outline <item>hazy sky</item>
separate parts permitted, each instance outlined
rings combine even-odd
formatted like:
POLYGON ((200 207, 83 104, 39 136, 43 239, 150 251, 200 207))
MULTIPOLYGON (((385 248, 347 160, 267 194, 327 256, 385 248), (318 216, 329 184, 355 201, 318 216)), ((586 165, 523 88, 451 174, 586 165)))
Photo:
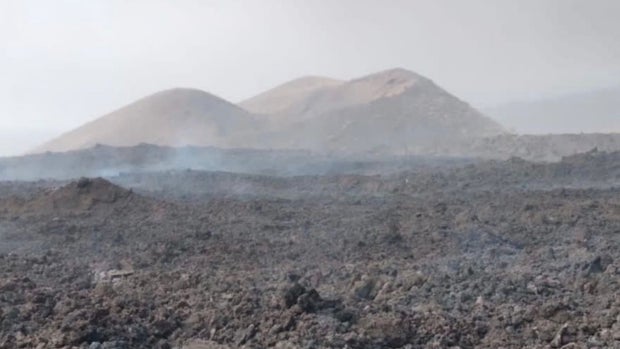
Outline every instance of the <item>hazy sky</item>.
POLYGON ((534 98, 612 85, 620 83, 620 1, 616 0, 279 0, 224 0, 220 1, 122 0, 0 0, 0 154, 17 153, 58 133, 79 125, 147 94, 163 89, 180 86, 200 88, 235 102, 290 79, 303 75, 323 75, 341 78, 351 78, 392 67, 404 67, 426 76, 474 106, 482 107, 507 101, 534 98))

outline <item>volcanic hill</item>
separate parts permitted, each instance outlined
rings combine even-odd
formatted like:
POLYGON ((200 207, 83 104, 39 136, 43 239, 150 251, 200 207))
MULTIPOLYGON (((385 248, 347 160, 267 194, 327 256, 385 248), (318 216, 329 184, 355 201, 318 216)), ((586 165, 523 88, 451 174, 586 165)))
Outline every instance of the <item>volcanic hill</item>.
POLYGON ((254 117, 242 109, 220 98, 200 90, 177 88, 156 93, 146 97, 62 135, 37 148, 32 152, 64 151, 88 148, 97 144, 116 146, 131 146, 143 143, 147 143, 165 146, 177 146, 190 145, 228 147, 230 135, 255 126, 256 121, 254 117))
POLYGON ((280 86, 242 103, 249 111, 262 112, 272 110, 272 131, 267 139, 258 135, 264 146, 279 148, 297 148, 351 152, 374 152, 407 153, 433 149, 437 147, 453 147, 463 142, 474 139, 505 134, 503 127, 446 91, 427 78, 407 70, 398 68, 381 72, 345 82, 321 79, 305 85, 298 80, 280 86), (297 88, 301 85, 314 88, 297 88), (274 101, 278 102, 278 107, 274 108, 274 101))

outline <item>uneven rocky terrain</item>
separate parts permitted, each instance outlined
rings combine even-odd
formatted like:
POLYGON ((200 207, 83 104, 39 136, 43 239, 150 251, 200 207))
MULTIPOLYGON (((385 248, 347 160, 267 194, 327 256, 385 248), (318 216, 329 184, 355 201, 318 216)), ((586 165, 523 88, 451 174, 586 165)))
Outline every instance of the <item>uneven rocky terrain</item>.
POLYGON ((190 348, 620 348, 620 153, 592 152, 568 157, 557 163, 532 163, 516 158, 504 161, 420 164, 373 174, 339 173, 287 177, 192 170, 150 171, 103 178, 0 182, 0 348, 190 348))

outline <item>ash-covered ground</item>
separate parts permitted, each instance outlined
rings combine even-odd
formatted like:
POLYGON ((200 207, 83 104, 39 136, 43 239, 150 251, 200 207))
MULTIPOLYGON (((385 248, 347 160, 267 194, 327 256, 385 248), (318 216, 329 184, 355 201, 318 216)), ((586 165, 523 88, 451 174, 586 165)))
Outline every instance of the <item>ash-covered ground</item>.
POLYGON ((284 177, 189 170, 123 174, 115 177, 56 181, 0 182, 0 348, 181 348, 185 349, 240 348, 620 348, 620 153, 591 152, 552 163, 533 163, 519 159, 410 166, 373 175, 349 173, 284 177))

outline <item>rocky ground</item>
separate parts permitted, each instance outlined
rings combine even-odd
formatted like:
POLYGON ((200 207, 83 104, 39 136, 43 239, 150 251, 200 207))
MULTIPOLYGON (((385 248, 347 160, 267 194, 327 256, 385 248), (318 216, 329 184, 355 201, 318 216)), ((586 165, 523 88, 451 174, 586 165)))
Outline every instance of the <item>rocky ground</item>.
MULTIPOLYGON (((516 157, 533 162, 557 162, 565 158, 592 151, 607 152, 620 152, 620 133, 608 134, 544 135, 506 135, 472 140, 456 144, 442 142, 428 147, 391 147, 376 149, 369 153, 349 153, 345 151, 321 152, 304 150, 266 149, 232 149, 190 146, 178 148, 146 144, 124 147, 97 145, 91 148, 65 152, 51 152, 13 157, 0 157, 0 181, 14 180, 65 179, 84 177, 112 177, 123 173, 156 172, 187 168, 202 171, 218 171, 273 176, 295 176, 347 174, 362 174, 367 175, 395 173, 423 168, 435 170, 439 167, 446 168, 476 163, 476 159, 505 160, 516 157)), ((365 137, 356 137, 354 142, 365 142, 365 137)))
POLYGON ((382 175, 341 174, 293 177, 186 171, 135 173, 102 179, 24 182, 0 182, 0 348, 181 348, 185 349, 240 348, 620 348, 620 153, 591 152, 548 164, 527 162, 519 159, 409 169, 382 175))

